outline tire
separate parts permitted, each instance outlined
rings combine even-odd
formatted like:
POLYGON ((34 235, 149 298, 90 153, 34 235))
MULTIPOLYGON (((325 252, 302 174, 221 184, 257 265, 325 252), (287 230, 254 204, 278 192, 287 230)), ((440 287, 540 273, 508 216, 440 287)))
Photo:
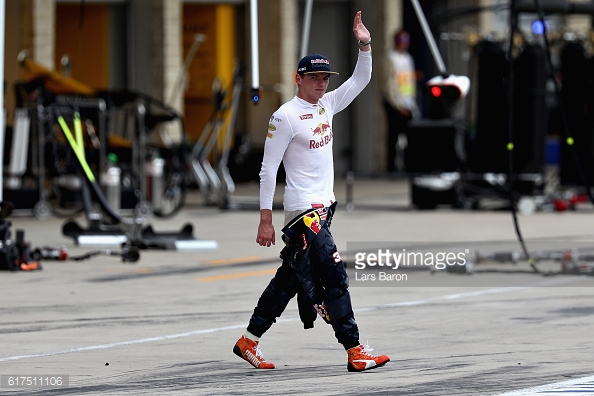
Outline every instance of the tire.
POLYGON ((175 173, 168 176, 165 190, 161 200, 161 207, 152 209, 156 217, 164 218, 171 217, 181 210, 185 204, 186 196, 186 187, 183 174, 175 173))

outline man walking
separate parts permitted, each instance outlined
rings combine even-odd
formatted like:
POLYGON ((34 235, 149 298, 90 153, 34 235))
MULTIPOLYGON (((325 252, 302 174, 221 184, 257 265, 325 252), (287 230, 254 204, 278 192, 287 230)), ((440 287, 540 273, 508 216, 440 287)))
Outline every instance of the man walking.
POLYGON ((297 294, 302 320, 306 328, 311 327, 317 314, 332 326, 337 339, 347 352, 349 371, 362 371, 382 366, 389 361, 388 355, 374 356, 360 344, 358 327, 352 308, 346 271, 330 232, 330 222, 336 207, 334 192, 334 172, 332 148, 333 137, 332 120, 335 114, 345 109, 370 82, 372 66, 370 33, 363 23, 360 10, 354 18, 353 32, 359 46, 358 61, 351 77, 335 90, 327 93, 330 76, 338 73, 332 70, 329 60, 324 55, 312 54, 300 60, 295 77, 298 92, 294 98, 280 107, 271 117, 266 140, 260 179, 260 219, 256 241, 259 245, 269 247, 275 243, 275 231, 272 221, 272 206, 278 168, 282 160, 286 174, 286 184, 284 196, 285 226, 283 230, 283 240, 286 246, 281 253, 283 263, 259 299, 245 333, 235 344, 233 352, 257 368, 272 369, 275 365, 264 360, 258 341, 282 313, 291 299, 297 294))

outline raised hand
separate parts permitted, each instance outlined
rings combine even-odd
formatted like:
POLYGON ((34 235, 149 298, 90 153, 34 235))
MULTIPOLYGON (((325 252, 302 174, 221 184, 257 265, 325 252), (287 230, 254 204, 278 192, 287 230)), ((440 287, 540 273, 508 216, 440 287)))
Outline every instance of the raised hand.
POLYGON ((353 31, 355 38, 363 43, 366 43, 370 41, 371 37, 370 33, 363 23, 362 20, 362 12, 358 11, 355 16, 354 21, 353 27, 353 31))

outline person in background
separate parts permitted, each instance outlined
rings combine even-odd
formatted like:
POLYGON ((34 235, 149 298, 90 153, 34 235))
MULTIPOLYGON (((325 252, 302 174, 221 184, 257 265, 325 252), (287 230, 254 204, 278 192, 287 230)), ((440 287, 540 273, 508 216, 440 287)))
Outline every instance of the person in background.
POLYGON ((398 30, 393 36, 393 48, 387 51, 382 63, 380 89, 388 125, 387 136, 387 172, 393 172, 401 168, 402 158, 398 158, 398 152, 399 140, 406 137, 408 122, 420 115, 416 99, 416 89, 417 75, 413 58, 408 51, 411 36, 404 30, 398 30))

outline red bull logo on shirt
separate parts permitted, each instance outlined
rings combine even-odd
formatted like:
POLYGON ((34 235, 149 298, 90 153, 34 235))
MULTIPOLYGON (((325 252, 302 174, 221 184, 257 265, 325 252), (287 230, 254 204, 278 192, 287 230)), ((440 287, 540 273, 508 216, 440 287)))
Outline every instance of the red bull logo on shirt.
POLYGON ((312 230, 315 234, 317 234, 321 231, 320 217, 316 211, 309 213, 303 217, 303 220, 306 226, 312 230))
POLYGON ((331 130, 331 127, 329 123, 319 123, 313 130, 312 128, 313 135, 314 135, 318 134, 324 136, 327 131, 331 130))
POLYGON ((318 133, 321 135, 319 139, 315 140, 316 139, 311 139, 309 142, 309 149, 317 149, 325 146, 331 143, 333 137, 333 133, 331 131, 329 134, 323 135, 323 133, 321 129, 319 133, 314 130, 314 136, 318 133))

